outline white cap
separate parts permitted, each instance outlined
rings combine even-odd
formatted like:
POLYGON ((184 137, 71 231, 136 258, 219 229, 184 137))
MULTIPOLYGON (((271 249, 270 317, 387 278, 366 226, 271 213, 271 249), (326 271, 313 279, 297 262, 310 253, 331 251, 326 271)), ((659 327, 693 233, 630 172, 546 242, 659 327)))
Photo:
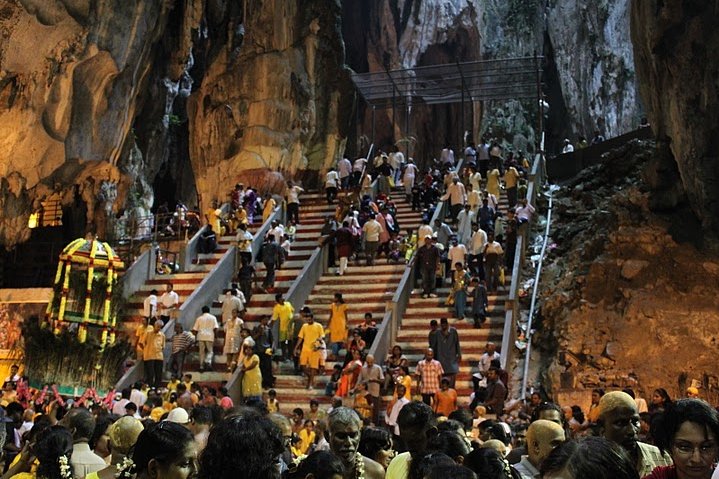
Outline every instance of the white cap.
POLYGON ((180 424, 187 424, 190 422, 188 413, 184 408, 178 407, 169 412, 166 421, 175 423, 180 424))

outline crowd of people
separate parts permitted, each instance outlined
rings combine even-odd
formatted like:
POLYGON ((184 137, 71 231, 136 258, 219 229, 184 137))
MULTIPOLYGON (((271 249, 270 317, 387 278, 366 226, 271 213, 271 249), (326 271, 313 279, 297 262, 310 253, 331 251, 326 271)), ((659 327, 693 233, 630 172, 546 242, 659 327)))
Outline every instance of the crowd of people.
MULTIPOLYGON (((442 399, 435 409, 424 402, 407 397, 404 383, 396 383, 396 394, 383 419, 364 414, 361 406, 348 407, 337 401, 326 411, 314 399, 307 410, 284 411, 271 393, 265 401, 256 396, 237 408, 224 394, 195 385, 187 375, 182 382, 172 381, 163 391, 140 384, 106 400, 84 396, 77 402, 45 391, 8 402, 5 394, 0 414, 6 427, 0 429, 4 465, 3 478, 71 479, 76 478, 305 478, 327 479, 382 478, 398 479, 453 478, 523 479, 527 478, 616 479, 711 479, 719 456, 719 417, 716 409, 698 396, 672 400, 664 390, 657 390, 648 404, 628 389, 600 392, 584 418, 575 407, 563 407, 536 393, 525 403, 496 410, 502 413, 489 414, 486 406, 444 408, 442 399)), ((5 385, 8 390, 27 386, 15 366, 5 385)), ((370 373, 361 384, 374 384, 378 377, 370 373)), ((697 389, 689 387, 687 396, 697 396, 697 389)), ((442 391, 448 387, 448 380, 443 379, 442 391)), ((391 363, 402 369, 400 360, 391 363)))
MULTIPOLYGON (((446 316, 430 321, 424 357, 412 365, 399 344, 383 359, 368 354, 379 328, 370 312, 356 328, 349 324, 350 305, 336 292, 327 318, 317 318, 309 306, 296 310, 274 287, 273 272, 286 258, 300 219, 301 187, 288 181, 286 194, 288 227, 273 222, 258 259, 253 256, 248 228, 259 211, 267 221, 278 204, 270 195, 261 200, 255 190, 238 185, 233 192, 229 221, 215 205, 206 213, 213 232, 236 232, 241 261, 236 284, 225 290, 219 318, 206 305, 188 332, 176 321, 172 338, 166 338, 161 328, 174 318, 180 299, 169 282, 160 296, 153 290, 143 305, 144 322, 135 335, 136 357, 144 362, 145 380, 106 398, 66 399, 47 392, 19 396, 14 391, 27 385, 15 365, 5 382, 1 415, 7 427, 0 429, 5 468, 3 478, 275 478, 355 479, 363 478, 418 479, 430 478, 711 479, 719 454, 719 415, 692 386, 684 398, 673 401, 665 389, 657 389, 648 403, 631 389, 608 391, 594 389, 588 410, 577 404, 560 404, 538 391, 524 401, 509 398, 509 375, 494 344, 489 342, 474 369, 471 396, 462 398, 455 385, 462 354, 462 337, 446 316), (332 405, 326 409, 315 399, 308 400, 308 408, 287 409, 276 396, 273 362, 293 362, 295 372, 306 375, 306 387, 313 390, 328 361, 335 362, 324 390, 332 405), (199 348, 199 370, 213 369, 216 334, 223 329, 227 372, 240 371, 241 396, 232 398, 224 380, 219 387, 197 384, 184 367, 190 348, 199 348), (261 289, 275 293, 274 309, 252 328, 244 320, 256 282, 255 265, 259 260, 268 272, 261 289), (165 357, 165 342, 170 343, 171 357, 165 357), (172 379, 163 382, 166 364, 172 379)), ((343 159, 327 173, 324 184, 328 204, 338 203, 335 216, 326 219, 322 239, 331 246, 330 263, 340 275, 346 272, 351 259, 363 256, 368 265, 384 254, 388 261, 414 261, 422 297, 436 297, 439 286, 452 285, 447 304, 456 319, 466 318, 468 308, 477 328, 487 319, 487 294, 502 286, 502 268, 512 268, 516 236, 535 211, 525 198, 528 162, 522 153, 505 155, 497 142, 483 141, 478 147, 468 143, 460 171, 448 145, 424 172, 398 152, 354 161, 343 159), (400 185, 423 219, 420 229, 402 236, 391 194, 392 185, 400 185), (430 224, 438 201, 448 202, 448 216, 430 224), (507 212, 498 211, 502 188, 508 200, 507 212), (373 176, 378 182, 378 195, 370 188, 373 176), (348 192, 361 190, 355 201, 348 192)))

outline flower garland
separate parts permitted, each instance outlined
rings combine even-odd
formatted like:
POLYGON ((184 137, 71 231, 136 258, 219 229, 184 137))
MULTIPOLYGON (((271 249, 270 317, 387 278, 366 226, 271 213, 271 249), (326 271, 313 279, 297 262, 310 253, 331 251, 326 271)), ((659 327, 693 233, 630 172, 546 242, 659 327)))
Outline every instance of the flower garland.
POLYGON ((130 457, 125 457, 121 463, 115 466, 117 471, 115 475, 116 478, 130 477, 135 465, 133 461, 130 457))
POLYGON ((60 476, 64 479, 72 479, 72 474, 67 455, 61 455, 58 459, 60 472, 60 476))
POLYGON ((504 471, 503 471, 507 479, 512 479, 513 475, 512 474, 510 465, 507 459, 503 458, 504 467, 504 471))
POLYGON ((364 458, 358 451, 355 455, 354 468, 354 479, 365 479, 365 469, 364 458))
POLYGON ((65 406, 65 402, 59 392, 56 384, 51 385, 51 389, 54 394, 55 399, 57 403, 60 407, 64 407, 65 406))

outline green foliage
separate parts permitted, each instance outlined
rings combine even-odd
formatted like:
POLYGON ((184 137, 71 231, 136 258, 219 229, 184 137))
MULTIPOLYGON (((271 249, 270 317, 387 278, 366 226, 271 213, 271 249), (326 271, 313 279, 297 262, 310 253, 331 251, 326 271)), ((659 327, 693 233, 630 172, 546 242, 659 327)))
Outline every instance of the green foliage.
POLYGON ((126 341, 119 341, 101 351, 98 343, 88 334, 88 342, 80 343, 75 332, 67 330, 56 336, 52 331, 48 323, 42 322, 36 317, 32 317, 23 322, 22 331, 25 347, 25 365, 27 374, 31 381, 42 384, 51 383, 83 388, 91 387, 104 391, 111 389, 122 374, 122 367, 132 348, 126 341))

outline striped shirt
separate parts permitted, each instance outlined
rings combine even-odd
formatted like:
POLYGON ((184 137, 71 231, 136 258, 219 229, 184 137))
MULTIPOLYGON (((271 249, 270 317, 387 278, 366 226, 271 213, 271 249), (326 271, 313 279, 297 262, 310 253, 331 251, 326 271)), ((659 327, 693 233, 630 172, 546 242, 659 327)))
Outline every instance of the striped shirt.
POLYGON ((172 339, 172 354, 182 351, 187 350, 194 342, 194 338, 193 334, 188 331, 185 331, 179 334, 175 334, 172 339))

